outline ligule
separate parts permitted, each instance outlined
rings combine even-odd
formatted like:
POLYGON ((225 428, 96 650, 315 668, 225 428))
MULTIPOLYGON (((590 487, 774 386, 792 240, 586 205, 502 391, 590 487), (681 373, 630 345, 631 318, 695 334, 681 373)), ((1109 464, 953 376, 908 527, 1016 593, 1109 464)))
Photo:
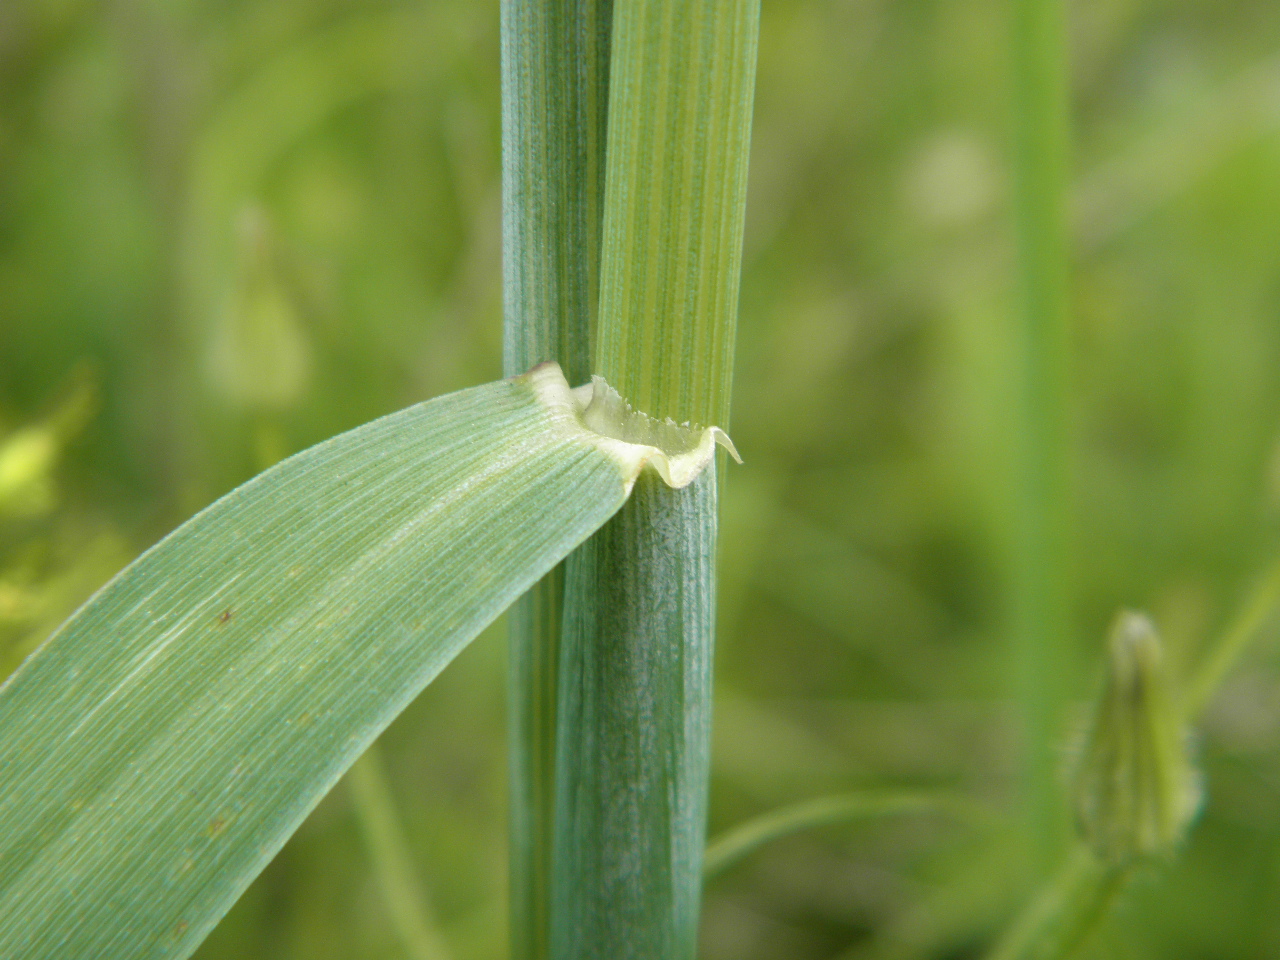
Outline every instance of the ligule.
POLYGON ((651 467, 670 488, 678 489, 688 486, 713 462, 716 445, 723 447, 740 463, 741 459, 728 435, 715 426, 702 428, 676 424, 669 420, 658 420, 636 410, 599 376, 593 377, 590 384, 571 390, 557 363, 549 362, 539 365, 519 379, 528 384, 547 408, 563 421, 575 424, 590 441, 617 461, 627 481, 628 492, 645 466, 651 467))

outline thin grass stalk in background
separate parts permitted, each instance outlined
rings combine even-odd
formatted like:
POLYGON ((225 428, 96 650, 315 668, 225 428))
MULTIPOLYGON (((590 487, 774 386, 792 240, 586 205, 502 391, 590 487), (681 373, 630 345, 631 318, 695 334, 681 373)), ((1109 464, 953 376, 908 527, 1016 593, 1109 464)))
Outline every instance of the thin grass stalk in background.
POLYGON ((871 818, 908 814, 951 813, 970 813, 971 804, 966 804, 958 798, 924 793, 873 791, 864 791, 807 800, 763 814, 734 827, 712 840, 707 846, 703 867, 704 880, 711 880, 770 842, 813 828, 871 818))
POLYGON ((1068 557, 1068 457, 1067 400, 1069 303, 1066 198, 1067 191, 1068 95, 1062 0, 1015 0, 1013 49, 1015 196, 1020 308, 1020 398, 1017 411, 1017 502, 1015 519, 1013 624, 1016 650, 1017 694, 1023 725, 1025 815, 1038 871, 1046 874, 1058 858, 1065 836, 1059 788, 1060 745, 1065 702, 1071 693, 1072 660, 1069 648, 1070 576, 1068 557))
POLYGON ((1117 865, 1101 861, 1082 845, 1078 845, 1051 882, 1046 885, 991 952, 986 960, 1065 960, 1075 955, 1096 931, 1134 872, 1133 864, 1117 865))
MULTIPOLYGON (((597 299, 600 232, 603 203, 604 158, 611 0, 503 0, 501 7, 503 138, 504 373, 512 377, 545 360, 559 361, 571 385, 584 383, 590 375, 590 333, 597 299)), ((554 750, 563 568, 559 566, 509 610, 510 854, 511 949, 513 960, 536 960, 547 956, 547 895, 554 796, 554 750)))
MULTIPOLYGON (((717 480, 710 470, 685 490, 671 491, 651 477, 640 479, 627 509, 567 561, 557 748, 557 814, 552 882, 551 953, 560 960, 585 958, 690 960, 695 955, 708 780, 717 480)), ((596 367, 636 408, 653 416, 708 425, 728 420, 759 10, 757 0, 622 0, 615 8, 609 104, 606 193, 596 367)))
POLYGON ((382 895, 383 902, 396 933, 410 960, 448 960, 450 953, 427 911, 426 899, 410 858, 410 850, 397 814, 378 745, 375 741, 350 769, 346 779, 352 794, 357 817, 382 895))

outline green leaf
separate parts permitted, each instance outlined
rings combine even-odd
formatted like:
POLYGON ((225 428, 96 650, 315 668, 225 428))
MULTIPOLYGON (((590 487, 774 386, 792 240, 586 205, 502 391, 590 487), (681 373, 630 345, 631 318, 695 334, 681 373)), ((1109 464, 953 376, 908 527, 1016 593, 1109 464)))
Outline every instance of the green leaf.
POLYGON ((554 363, 526 375, 441 397, 358 428, 293 457, 226 496, 154 547, 94 597, 0 689, 0 956, 8 958, 180 957, 188 955, 364 748, 459 651, 519 595, 620 508, 645 462, 667 460, 657 449, 605 437, 587 428, 580 413, 588 398, 570 391, 554 363))

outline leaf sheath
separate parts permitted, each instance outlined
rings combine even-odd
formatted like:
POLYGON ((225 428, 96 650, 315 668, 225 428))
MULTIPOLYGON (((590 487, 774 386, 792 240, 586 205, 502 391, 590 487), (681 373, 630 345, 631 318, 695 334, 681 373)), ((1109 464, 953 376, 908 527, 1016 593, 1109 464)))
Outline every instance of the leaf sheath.
POLYGON ((710 723, 717 481, 709 469, 683 490, 669 490, 652 472, 641 477, 624 509, 568 559, 559 706, 561 719, 557 747, 557 849, 553 871, 552 956, 563 959, 609 957, 613 960, 690 960, 694 956, 705 832, 710 723))

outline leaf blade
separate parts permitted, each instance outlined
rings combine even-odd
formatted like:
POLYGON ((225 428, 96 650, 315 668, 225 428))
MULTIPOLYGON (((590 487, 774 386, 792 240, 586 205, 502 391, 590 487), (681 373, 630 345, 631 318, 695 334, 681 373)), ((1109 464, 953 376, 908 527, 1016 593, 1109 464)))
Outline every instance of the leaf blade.
POLYGON ((635 472, 593 441, 570 407, 545 400, 539 384, 561 379, 557 369, 543 367, 529 375, 447 395, 374 422, 302 453, 229 494, 153 548, 91 600, 0 691, 0 956, 178 957, 188 955, 358 754, 467 642, 622 504, 635 472))

